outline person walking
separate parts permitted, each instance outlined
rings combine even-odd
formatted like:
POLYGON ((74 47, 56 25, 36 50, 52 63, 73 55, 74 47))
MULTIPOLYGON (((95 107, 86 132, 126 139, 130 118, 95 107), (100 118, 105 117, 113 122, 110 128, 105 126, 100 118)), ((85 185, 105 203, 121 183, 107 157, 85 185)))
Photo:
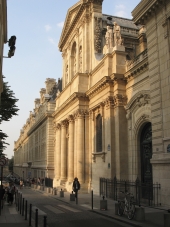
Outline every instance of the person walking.
POLYGON ((3 209, 4 202, 5 192, 5 190, 3 184, 1 188, 1 184, 0 186, 0 196, 1 202, 1 206, 0 210, 2 208, 3 209))
POLYGON ((20 183, 20 189, 24 188, 23 187, 23 180, 21 178, 20 183))
POLYGON ((77 177, 74 178, 76 179, 74 179, 72 188, 75 193, 75 197, 77 200, 78 190, 80 190, 80 184, 77 177))

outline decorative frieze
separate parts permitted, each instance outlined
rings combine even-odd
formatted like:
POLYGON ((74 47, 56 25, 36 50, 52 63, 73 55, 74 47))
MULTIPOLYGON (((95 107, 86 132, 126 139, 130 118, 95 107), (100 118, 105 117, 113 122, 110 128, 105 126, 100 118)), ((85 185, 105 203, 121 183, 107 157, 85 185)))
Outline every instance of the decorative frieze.
POLYGON ((95 17, 95 35, 94 46, 96 53, 101 53, 102 51, 102 34, 101 23, 102 19, 100 18, 95 17))

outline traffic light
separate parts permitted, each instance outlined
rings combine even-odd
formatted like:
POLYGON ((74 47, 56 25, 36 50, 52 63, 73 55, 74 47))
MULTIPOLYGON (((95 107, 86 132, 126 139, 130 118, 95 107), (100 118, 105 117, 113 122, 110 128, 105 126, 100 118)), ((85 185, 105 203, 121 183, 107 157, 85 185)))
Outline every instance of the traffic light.
POLYGON ((15 51, 16 47, 15 46, 16 40, 16 36, 11 36, 11 37, 8 42, 8 44, 10 48, 10 49, 8 53, 8 57, 10 58, 10 57, 14 56, 15 51))

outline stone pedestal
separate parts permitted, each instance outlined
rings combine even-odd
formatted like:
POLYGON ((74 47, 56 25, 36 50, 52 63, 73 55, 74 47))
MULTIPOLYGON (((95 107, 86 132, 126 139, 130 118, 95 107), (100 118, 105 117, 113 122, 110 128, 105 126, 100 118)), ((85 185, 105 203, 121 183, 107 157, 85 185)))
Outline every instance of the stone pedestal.
POLYGON ((135 215, 134 219, 137 221, 145 221, 145 209, 142 207, 135 207, 135 215))
POLYGON ((60 197, 64 197, 64 191, 61 190, 60 193, 60 197))
POLYGON ((71 193, 73 194, 70 194, 70 201, 75 201, 75 194, 71 193))
POLYGON ((107 210, 107 200, 100 200, 100 210, 107 210))
POLYGON ((57 189, 55 188, 53 188, 53 195, 57 195, 57 189))
POLYGON ((170 225, 170 213, 165 213, 164 216, 164 227, 169 227, 170 225))
POLYGON ((119 204, 117 203, 115 203, 115 215, 118 215, 118 210, 119 204))

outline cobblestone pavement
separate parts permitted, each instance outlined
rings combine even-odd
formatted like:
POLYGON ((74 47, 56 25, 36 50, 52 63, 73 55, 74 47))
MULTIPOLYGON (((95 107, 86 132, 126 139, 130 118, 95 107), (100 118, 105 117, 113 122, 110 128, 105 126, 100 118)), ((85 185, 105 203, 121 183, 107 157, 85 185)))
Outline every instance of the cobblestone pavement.
POLYGON ((47 215, 47 225, 50 227, 61 227, 59 226, 66 227, 73 227, 71 226, 77 227, 75 226, 88 227, 92 226, 95 227, 111 227, 109 226, 118 227, 130 227, 131 225, 126 224, 113 220, 101 216, 91 211, 85 206, 80 206, 76 205, 73 201, 73 204, 67 203, 66 201, 62 201, 56 198, 48 196, 47 194, 41 193, 41 192, 29 189, 23 189, 22 192, 23 198, 28 201, 28 208, 30 203, 31 203, 33 207, 32 218, 35 218, 35 207, 38 208, 39 216, 38 222, 39 226, 43 226, 43 222, 44 214, 45 212, 47 215))

